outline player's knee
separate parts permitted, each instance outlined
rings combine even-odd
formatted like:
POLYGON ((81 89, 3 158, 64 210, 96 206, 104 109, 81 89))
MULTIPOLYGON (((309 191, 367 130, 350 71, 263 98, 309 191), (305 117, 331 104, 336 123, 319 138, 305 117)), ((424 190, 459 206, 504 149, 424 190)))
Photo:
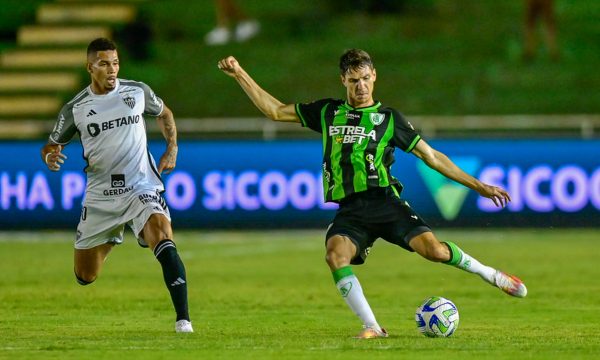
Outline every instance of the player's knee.
POLYGON ((328 250, 326 253, 325 260, 327 264, 331 267, 339 268, 340 264, 344 263, 349 262, 350 259, 334 250, 328 250))
POLYGON ((76 281, 81 285, 83 286, 88 285, 92 283, 96 280, 97 276, 96 274, 87 274, 85 273, 79 274, 75 272, 76 281))
POLYGON ((351 250, 344 246, 342 242, 336 242, 335 237, 328 241, 326 254, 325 259, 326 263, 332 268, 338 268, 350 264, 351 259, 352 257, 351 250))
POLYGON ((449 252, 447 246, 441 243, 437 242, 435 243, 430 243, 425 249, 424 254, 420 254, 427 259, 434 262, 443 262, 448 261, 450 257, 449 252))
POLYGON ((450 251, 446 245, 438 241, 432 233, 429 232, 416 236, 410 240, 409 245, 413 250, 426 259, 435 262, 444 262, 450 260, 450 251))

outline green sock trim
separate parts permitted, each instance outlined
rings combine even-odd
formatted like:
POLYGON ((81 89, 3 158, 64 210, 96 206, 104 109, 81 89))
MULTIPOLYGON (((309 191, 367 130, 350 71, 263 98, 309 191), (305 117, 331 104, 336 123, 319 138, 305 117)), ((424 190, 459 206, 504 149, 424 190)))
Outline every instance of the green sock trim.
POLYGON ((351 266, 346 266, 333 271, 332 273, 334 280, 335 283, 337 284, 339 280, 349 276, 354 275, 351 266))
POLYGON ((446 245, 447 245, 450 251, 450 255, 451 257, 449 261, 444 262, 444 263, 450 265, 454 265, 452 266, 459 264, 462 258, 462 251, 457 245, 452 242, 447 241, 449 242, 442 242, 446 245))

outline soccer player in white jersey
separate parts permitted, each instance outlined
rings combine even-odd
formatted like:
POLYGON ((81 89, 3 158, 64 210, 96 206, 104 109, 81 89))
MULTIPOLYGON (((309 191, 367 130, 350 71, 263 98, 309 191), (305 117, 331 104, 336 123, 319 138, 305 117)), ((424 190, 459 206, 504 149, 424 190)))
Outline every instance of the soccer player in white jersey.
POLYGON ((115 244, 122 243, 125 223, 132 229, 140 245, 151 249, 162 267, 165 282, 170 294, 176 313, 175 332, 193 332, 188 310, 187 287, 185 269, 174 243, 169 211, 161 194, 165 190, 159 174, 171 172, 175 168, 178 149, 176 128, 172 111, 153 92, 145 83, 118 78, 119 60, 115 43, 105 38, 97 38, 90 43, 87 50, 87 70, 91 77, 91 84, 77 95, 62 108, 48 142, 41 150, 42 159, 51 171, 59 171, 66 157, 61 151, 77 132, 83 147, 83 155, 86 161, 87 184, 86 193, 74 247, 74 273, 79 284, 88 285, 96 279, 107 256, 115 244), (168 146, 157 167, 147 145, 144 115, 155 116, 168 146))

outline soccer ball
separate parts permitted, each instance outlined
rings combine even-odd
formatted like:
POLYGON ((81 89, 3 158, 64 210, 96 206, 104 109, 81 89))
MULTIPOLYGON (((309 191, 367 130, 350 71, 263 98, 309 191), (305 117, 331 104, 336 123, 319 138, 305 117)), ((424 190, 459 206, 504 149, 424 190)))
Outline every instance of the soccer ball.
POLYGON ((457 308, 453 302, 443 297, 434 296, 424 301, 423 304, 416 309, 415 318, 418 329, 421 333, 428 337, 449 337, 455 332, 459 324, 459 314, 457 308))

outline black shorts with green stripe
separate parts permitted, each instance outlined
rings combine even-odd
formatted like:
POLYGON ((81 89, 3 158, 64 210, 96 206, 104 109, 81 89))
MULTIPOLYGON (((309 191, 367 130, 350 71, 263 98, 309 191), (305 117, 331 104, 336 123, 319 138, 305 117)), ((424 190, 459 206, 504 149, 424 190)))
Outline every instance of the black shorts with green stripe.
POLYGON ((326 240, 335 235, 347 236, 357 246, 357 253, 350 263, 356 265, 364 263, 374 242, 379 238, 399 246, 409 251, 414 251, 408 244, 411 239, 420 234, 431 231, 429 225, 411 208, 407 202, 398 196, 399 192, 391 187, 370 189, 366 191, 353 194, 341 201, 340 206, 332 223, 329 227, 326 236, 326 240))

